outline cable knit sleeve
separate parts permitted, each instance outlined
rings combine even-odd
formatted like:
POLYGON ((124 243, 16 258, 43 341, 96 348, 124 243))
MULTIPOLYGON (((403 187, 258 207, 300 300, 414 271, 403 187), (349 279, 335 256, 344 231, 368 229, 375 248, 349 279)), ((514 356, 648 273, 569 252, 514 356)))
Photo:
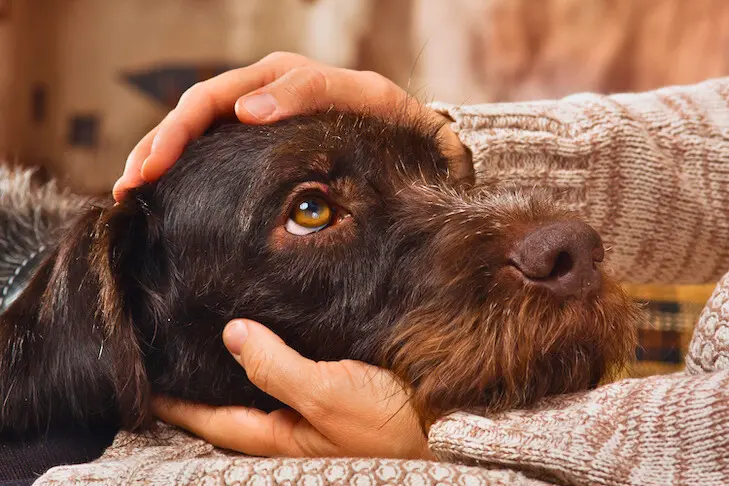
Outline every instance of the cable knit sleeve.
POLYGON ((607 246, 612 247, 610 257, 614 271, 622 281, 634 283, 714 283, 729 266, 729 77, 691 86, 667 88, 647 93, 606 96, 591 94, 579 94, 557 101, 458 106, 435 103, 431 106, 454 120, 453 126, 464 144, 471 149, 479 181, 484 184, 499 183, 526 189, 545 188, 582 214, 602 234, 607 246))

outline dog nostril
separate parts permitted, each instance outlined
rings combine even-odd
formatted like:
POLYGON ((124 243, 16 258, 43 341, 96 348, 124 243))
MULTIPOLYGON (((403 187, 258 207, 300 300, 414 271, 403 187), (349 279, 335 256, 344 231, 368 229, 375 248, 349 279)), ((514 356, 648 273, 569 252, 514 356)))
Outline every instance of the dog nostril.
POLYGON ((525 279, 535 285, 546 289, 559 298, 579 297, 583 298, 598 291, 601 286, 602 277, 597 265, 604 258, 604 249, 600 238, 596 231, 586 224, 576 221, 564 221, 537 228, 518 241, 509 255, 509 264, 517 268, 525 279))
POLYGON ((572 258, 569 253, 563 251, 558 254, 554 264, 554 266, 547 278, 559 278, 567 274, 571 271, 573 266, 573 262, 572 258))

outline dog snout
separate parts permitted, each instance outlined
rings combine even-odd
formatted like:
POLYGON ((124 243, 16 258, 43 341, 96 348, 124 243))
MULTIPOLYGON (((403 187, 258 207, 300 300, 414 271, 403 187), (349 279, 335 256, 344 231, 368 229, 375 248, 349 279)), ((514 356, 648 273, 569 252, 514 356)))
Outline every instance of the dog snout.
POLYGON ((577 221, 562 221, 538 227, 530 231, 514 245, 508 256, 509 264, 513 265, 528 282, 547 290, 560 299, 577 298, 583 299, 599 291, 602 283, 602 275, 596 264, 604 259, 604 248, 600 236, 590 225, 577 221))

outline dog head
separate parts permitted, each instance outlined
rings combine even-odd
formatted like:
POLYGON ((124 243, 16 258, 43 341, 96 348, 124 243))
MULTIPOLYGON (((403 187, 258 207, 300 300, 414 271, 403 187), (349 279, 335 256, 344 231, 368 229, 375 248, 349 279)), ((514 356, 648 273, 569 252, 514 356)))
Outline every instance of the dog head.
POLYGON ((60 236, 57 245, 28 288, 1 319, 2 368, 21 380, 0 377, 0 391, 10 399, 1 421, 22 430, 59 412, 82 421, 112 414, 128 429, 144 428, 151 423, 148 401, 153 392, 213 404, 239 403, 269 410, 281 405, 253 387, 222 345, 221 332, 231 318, 244 317, 263 322, 303 355, 316 360, 356 359, 387 367, 413 390, 412 400, 425 422, 451 410, 482 406, 494 410, 527 405, 546 395, 590 388, 632 353, 638 311, 619 287, 601 270, 602 244, 592 229, 545 198, 467 184, 454 178, 436 137, 438 127, 422 122, 394 123, 361 116, 331 113, 288 120, 265 126, 222 125, 189 146, 180 160, 159 182, 134 189, 118 207, 105 202, 83 212, 60 236), (34 415, 13 413, 23 399, 34 415))

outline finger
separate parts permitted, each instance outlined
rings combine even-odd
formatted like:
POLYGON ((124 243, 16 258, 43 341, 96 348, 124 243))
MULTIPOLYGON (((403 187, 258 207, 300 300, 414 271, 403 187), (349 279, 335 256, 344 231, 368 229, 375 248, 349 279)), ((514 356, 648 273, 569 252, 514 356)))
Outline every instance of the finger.
POLYGON ((178 159, 188 142, 200 136, 218 118, 233 115, 235 103, 238 97, 270 83, 291 69, 304 64, 313 62, 302 56, 283 53, 269 56, 250 66, 221 74, 206 81, 197 84, 185 92, 168 118, 162 122, 154 139, 153 146, 147 158, 142 162, 141 169, 142 177, 147 181, 157 180, 178 159))
POLYGON ((315 395, 314 391, 322 388, 317 385, 319 370, 316 363, 303 357, 293 349, 289 347, 269 329, 254 321, 234 320, 225 328, 222 338, 229 350, 245 370, 250 381, 258 388, 293 408, 306 416, 314 407, 318 407, 322 402, 322 397, 315 395))
POLYGON ((295 115, 325 110, 331 107, 345 111, 367 111, 371 113, 389 112, 398 108, 408 98, 407 94, 390 81, 375 73, 354 71, 313 64, 292 69, 271 83, 239 99, 236 103, 236 114, 241 122, 255 124, 268 123, 295 115))
POLYGON ((142 164, 151 151, 154 138, 160 129, 160 124, 146 135, 137 144, 129 155, 126 162, 123 174, 116 182, 113 188, 112 193, 114 198, 118 203, 122 199, 127 190, 139 186, 145 182, 141 175, 141 170, 142 164))
POLYGON ((282 409, 268 414, 259 410, 243 407, 214 407, 206 405, 189 403, 168 398, 157 397, 153 402, 153 411, 157 417, 168 423, 184 429, 202 438, 213 445, 255 456, 280 456, 299 457, 317 455, 329 455, 335 450, 334 445, 307 423, 294 410, 282 409))
POLYGON ((226 448, 249 454, 263 456, 276 456, 284 454, 283 446, 288 442, 285 437, 293 427, 295 418, 291 415, 279 414, 273 417, 259 410, 242 407, 216 407, 179 401, 167 398, 158 398, 153 401, 153 411, 157 417, 168 423, 184 429, 219 447, 226 448), (274 427, 274 421, 278 422, 274 427))

